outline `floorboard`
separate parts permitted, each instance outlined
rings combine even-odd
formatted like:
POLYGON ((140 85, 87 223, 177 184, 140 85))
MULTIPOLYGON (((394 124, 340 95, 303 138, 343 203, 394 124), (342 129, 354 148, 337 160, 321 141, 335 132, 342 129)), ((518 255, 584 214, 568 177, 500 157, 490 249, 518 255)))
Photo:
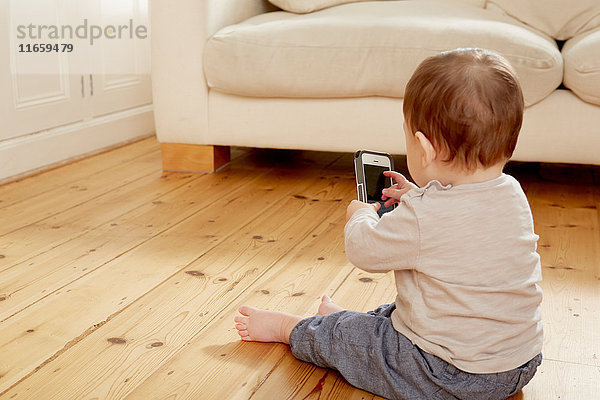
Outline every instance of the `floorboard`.
MULTIPOLYGON (((393 274, 368 274, 353 267, 345 258, 343 238, 344 207, 355 195, 351 154, 232 148, 232 162, 217 174, 161 173, 160 148, 155 139, 148 139, 27 178, 0 186, 0 399, 380 399, 370 393, 351 387, 338 373, 297 361, 283 344, 241 343, 232 323, 241 303, 309 316, 315 312, 324 293, 346 308, 365 311, 395 300, 393 274)), ((544 362, 534 380, 513 399, 592 399, 600 392, 600 213, 600 167, 526 163, 511 163, 506 170, 520 180, 532 207, 543 271, 544 362)), ((396 157, 397 169, 406 174, 405 157, 396 157)))
POLYGON ((17 229, 43 220, 58 214, 64 210, 81 205, 108 192, 132 183, 144 176, 160 171, 156 164, 160 161, 160 156, 152 153, 127 163, 110 168, 101 174, 97 174, 84 178, 80 181, 72 182, 68 185, 60 185, 39 195, 30 197, 0 209, 0 217, 3 222, 0 228, 0 235, 5 235, 17 229))
POLYGON ((0 209, 21 201, 30 199, 44 194, 57 187, 63 188, 68 185, 99 173, 103 173, 108 169, 126 164, 139 158, 150 154, 155 155, 160 147, 155 138, 149 138, 138 141, 133 145, 125 146, 115 149, 56 168, 8 183, 0 185, 0 209))

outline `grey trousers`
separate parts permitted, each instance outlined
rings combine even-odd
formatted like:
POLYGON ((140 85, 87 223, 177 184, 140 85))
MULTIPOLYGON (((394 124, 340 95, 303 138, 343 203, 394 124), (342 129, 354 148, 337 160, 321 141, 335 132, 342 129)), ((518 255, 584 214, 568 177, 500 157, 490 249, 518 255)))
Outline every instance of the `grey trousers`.
POLYGON ((360 313, 352 311, 342 311, 323 316, 321 315, 301 320, 290 333, 290 347, 294 356, 299 359, 323 367, 337 370, 352 385, 380 396, 393 399, 504 399, 518 392, 531 380, 542 360, 541 353, 520 367, 506 372, 487 374, 475 374, 464 372, 443 360, 422 350, 393 328, 390 316, 396 305, 389 304, 367 313, 360 313))

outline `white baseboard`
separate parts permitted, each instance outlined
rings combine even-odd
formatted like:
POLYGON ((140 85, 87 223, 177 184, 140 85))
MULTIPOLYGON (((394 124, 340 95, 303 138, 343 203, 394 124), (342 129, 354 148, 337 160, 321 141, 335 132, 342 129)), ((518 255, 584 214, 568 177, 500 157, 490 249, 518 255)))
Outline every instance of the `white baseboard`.
POLYGON ((120 112, 39 132, 21 137, 0 142, 0 183, 4 182, 70 161, 88 154, 94 153, 153 134, 155 131, 152 105, 147 105, 120 112))

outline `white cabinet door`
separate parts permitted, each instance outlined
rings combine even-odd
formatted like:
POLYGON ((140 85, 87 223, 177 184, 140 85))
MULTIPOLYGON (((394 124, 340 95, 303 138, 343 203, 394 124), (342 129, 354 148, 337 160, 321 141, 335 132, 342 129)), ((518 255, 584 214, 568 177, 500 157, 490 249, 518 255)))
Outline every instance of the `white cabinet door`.
POLYGON ((18 25, 48 25, 50 20, 52 24, 61 25, 67 17, 70 10, 65 9, 63 2, 55 0, 12 0, 0 2, 0 53, 4 61, 0 63, 0 113, 2 124, 0 131, 0 141, 49 128, 67 124, 82 120, 84 116, 82 97, 82 74, 72 74, 70 70, 73 54, 60 52, 43 53, 21 52, 18 44, 36 44, 40 41, 29 37, 16 43, 14 35, 18 25), (40 63, 44 63, 44 69, 39 68, 40 63))
POLYGON ((114 25, 115 31, 119 29, 120 37, 110 40, 102 40, 92 54, 92 65, 91 86, 93 90, 93 95, 90 99, 93 116, 104 115, 115 111, 152 103, 150 72, 150 49, 148 11, 148 0, 95 0, 96 9, 94 15, 98 16, 97 24, 105 27, 114 25))
POLYGON ((0 62, 0 142, 33 133, 152 103, 150 73, 150 49, 148 11, 148 0, 9 0, 0 2, 0 53, 8 62, 0 62), (71 44, 75 47, 72 52, 20 52, 23 45, 45 45, 50 43, 71 44), (50 41, 48 37, 52 26, 57 26, 59 35, 63 26, 72 27, 75 36, 50 41), (92 25, 102 28, 103 37, 89 46, 92 25), (107 39, 106 35, 118 33, 118 37, 107 39), (77 33, 86 35, 84 39, 76 37, 77 33), (19 37, 18 33, 25 33, 25 38, 19 37), (131 31, 137 29, 135 36, 131 31), (139 35, 147 37, 140 40, 139 35))

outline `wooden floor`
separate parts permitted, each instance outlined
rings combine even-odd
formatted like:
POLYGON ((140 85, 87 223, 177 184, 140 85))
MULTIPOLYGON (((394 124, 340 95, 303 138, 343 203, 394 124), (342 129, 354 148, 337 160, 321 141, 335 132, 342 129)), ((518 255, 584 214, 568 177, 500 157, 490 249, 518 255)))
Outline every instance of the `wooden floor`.
MULTIPOLYGON (((241 303, 307 315, 315 313, 321 295, 327 293, 343 307, 365 311, 395 298, 391 275, 367 274, 356 269, 344 258, 343 219, 347 203, 356 196, 350 154, 235 149, 232 163, 215 175, 161 173, 159 144, 153 139, 146 140, 0 187, 0 399, 372 399, 373 395, 350 387, 338 374, 295 360, 283 344, 240 343, 232 321, 241 303)), ((533 210, 543 266, 544 361, 536 377, 516 399, 600 399, 600 168, 511 163, 509 171, 522 181, 533 210)))

